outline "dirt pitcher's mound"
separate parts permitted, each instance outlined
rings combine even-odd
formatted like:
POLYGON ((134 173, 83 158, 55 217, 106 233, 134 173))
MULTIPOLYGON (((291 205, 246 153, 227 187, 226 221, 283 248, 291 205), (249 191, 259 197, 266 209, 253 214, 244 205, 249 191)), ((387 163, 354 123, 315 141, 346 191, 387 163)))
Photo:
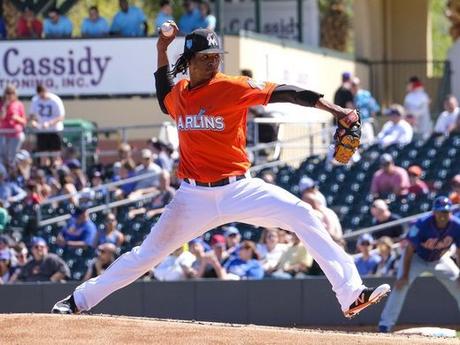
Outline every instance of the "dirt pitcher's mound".
POLYGON ((440 339, 412 336, 384 335, 368 333, 350 334, 341 332, 288 329, 269 327, 203 323, 199 322, 187 322, 93 315, 89 316, 66 316, 43 314, 0 314, 0 341, 1 345, 22 344, 47 345, 51 344, 68 345, 88 344, 93 345, 108 344, 112 345, 119 344, 127 345, 154 344, 168 345, 185 344, 189 345, 218 344, 226 345, 235 344, 298 344, 343 345, 370 344, 377 345, 390 344, 405 345, 424 344, 428 345, 441 344, 460 344, 459 339, 440 339))

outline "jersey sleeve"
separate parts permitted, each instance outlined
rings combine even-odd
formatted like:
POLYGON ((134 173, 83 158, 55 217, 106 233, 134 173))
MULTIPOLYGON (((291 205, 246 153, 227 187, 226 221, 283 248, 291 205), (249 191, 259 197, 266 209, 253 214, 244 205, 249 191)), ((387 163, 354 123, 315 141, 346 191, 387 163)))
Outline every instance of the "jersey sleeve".
POLYGON ((269 101, 272 94, 277 85, 275 83, 267 82, 262 82, 246 77, 239 77, 237 78, 229 78, 226 82, 226 88, 229 92, 227 94, 229 104, 233 104, 240 108, 246 108, 258 105, 266 105, 269 101))

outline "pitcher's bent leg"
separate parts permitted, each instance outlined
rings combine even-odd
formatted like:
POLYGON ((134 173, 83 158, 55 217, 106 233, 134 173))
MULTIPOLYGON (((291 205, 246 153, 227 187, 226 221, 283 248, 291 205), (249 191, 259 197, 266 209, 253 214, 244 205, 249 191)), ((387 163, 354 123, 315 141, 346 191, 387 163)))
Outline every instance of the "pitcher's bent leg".
POLYGON ((279 227, 289 231, 296 232, 308 251, 318 263, 330 282, 343 311, 348 310, 350 306, 357 298, 364 288, 360 277, 353 260, 340 246, 335 243, 321 222, 314 215, 310 206, 282 188, 268 184, 259 179, 252 179, 235 184, 238 193, 232 193, 225 200, 226 209, 231 210, 233 215, 238 214, 238 221, 263 226, 279 227))
MULTIPOLYGON (((213 221, 213 211, 210 207, 207 214, 210 218, 206 219, 194 206, 196 200, 188 198, 181 198, 184 200, 177 200, 177 193, 176 198, 170 203, 156 224, 152 227, 151 231, 142 244, 121 256, 101 275, 91 279, 78 286, 73 294, 77 308, 81 311, 89 310, 113 292, 133 282, 156 265, 166 256, 185 243, 200 235, 214 225, 213 221), (194 211, 198 212, 196 217, 191 216, 194 211)), ((206 200, 201 199, 201 203, 198 207, 206 207, 206 200)))
POLYGON ((364 288, 362 281, 352 257, 345 252, 331 237, 318 218, 313 215, 311 211, 305 203, 302 202, 292 207, 288 221, 285 220, 289 226, 289 230, 296 232, 308 251, 317 262, 331 284, 334 291, 343 311, 348 310, 350 306, 358 297, 364 288))

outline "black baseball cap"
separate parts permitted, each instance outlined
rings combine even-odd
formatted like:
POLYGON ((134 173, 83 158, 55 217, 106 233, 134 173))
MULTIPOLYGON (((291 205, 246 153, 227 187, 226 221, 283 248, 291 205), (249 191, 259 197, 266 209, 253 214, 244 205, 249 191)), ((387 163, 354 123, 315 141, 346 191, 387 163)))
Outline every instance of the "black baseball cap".
POLYGON ((222 54, 227 53, 220 46, 219 38, 215 32, 209 29, 196 29, 185 37, 184 53, 197 53, 222 54))

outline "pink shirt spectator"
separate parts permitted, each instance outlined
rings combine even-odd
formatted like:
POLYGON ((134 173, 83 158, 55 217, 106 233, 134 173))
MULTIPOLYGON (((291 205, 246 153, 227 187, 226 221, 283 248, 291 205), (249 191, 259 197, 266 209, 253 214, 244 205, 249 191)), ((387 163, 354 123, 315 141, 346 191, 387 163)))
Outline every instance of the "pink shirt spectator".
MULTIPOLYGON (((13 118, 13 115, 19 116, 26 120, 25 109, 23 103, 18 100, 15 100, 11 102, 6 106, 5 116, 1 118, 1 122, 0 127, 2 129, 13 129, 14 133, 5 134, 6 137, 19 137, 24 130, 24 125, 13 118)), ((0 109, 4 107, 4 104, 0 103, 0 109)))
POLYGON ((394 193, 397 195, 402 195, 406 194, 409 187, 409 178, 407 173, 405 169, 397 166, 393 166, 391 174, 383 170, 385 169, 379 169, 374 175, 372 180, 371 189, 371 194, 383 194, 394 193))

